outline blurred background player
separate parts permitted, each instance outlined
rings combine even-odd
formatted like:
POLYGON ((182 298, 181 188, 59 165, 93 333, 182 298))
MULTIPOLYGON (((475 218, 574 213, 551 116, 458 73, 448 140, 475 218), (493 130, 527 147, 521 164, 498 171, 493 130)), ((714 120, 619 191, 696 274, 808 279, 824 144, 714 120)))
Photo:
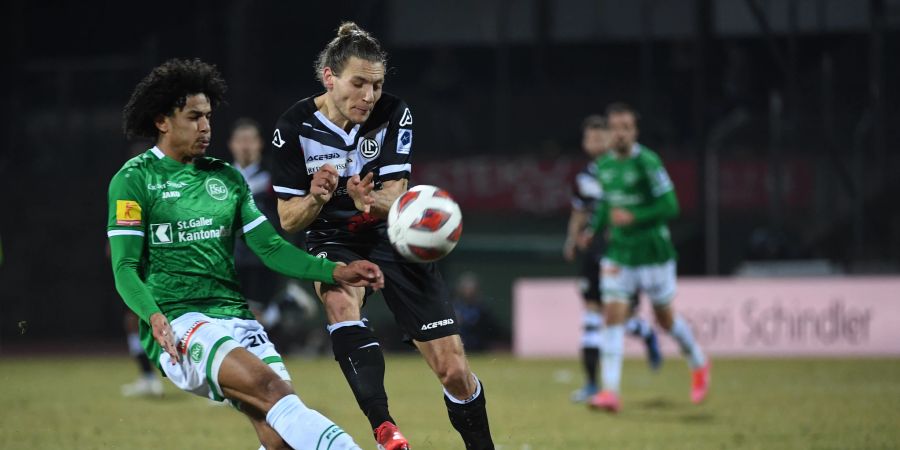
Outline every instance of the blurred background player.
POLYGON ((337 425, 316 411, 305 406, 293 390, 285 364, 263 328, 254 318, 240 292, 234 267, 233 242, 238 236, 273 269, 292 277, 378 288, 384 284, 379 268, 367 260, 341 266, 312 256, 283 241, 256 207, 244 177, 224 161, 204 156, 211 140, 211 115, 228 88, 216 68, 201 61, 172 59, 151 71, 135 88, 124 110, 123 127, 128 137, 156 138, 156 146, 126 162, 113 178, 108 189, 108 234, 116 288, 127 305, 139 316, 142 344, 148 356, 179 389, 218 401, 229 400, 249 418, 264 448, 316 448, 326 438, 329 448, 352 450, 360 448, 337 425))
MULTIPOLYGON (((272 189, 270 172, 264 168, 262 155, 263 147, 259 124, 250 118, 240 118, 234 123, 228 143, 228 148, 233 158, 233 166, 242 174, 248 185, 258 208, 270 220, 276 218, 274 191, 272 189)), ((275 293, 280 281, 276 274, 264 266, 261 260, 248 247, 244 242, 238 240, 235 244, 235 263, 241 287, 241 292, 247 299, 258 318, 262 318, 264 311, 275 293)), ((266 326, 271 325, 270 321, 263 321, 266 326)))
POLYGON ((692 372, 691 401, 701 403, 708 391, 710 365, 694 338, 687 322, 673 313, 671 305, 676 293, 676 252, 672 244, 667 223, 678 215, 679 208, 673 185, 658 155, 638 142, 637 114, 630 106, 616 102, 607 108, 607 118, 612 137, 612 150, 597 162, 597 175, 604 193, 593 218, 592 225, 595 234, 609 228, 610 236, 607 250, 602 261, 602 286, 606 326, 601 330, 602 364, 602 391, 590 399, 589 406, 614 412, 621 408, 619 398, 625 330, 624 324, 628 316, 630 299, 639 291, 646 293, 652 303, 657 322, 678 342, 692 372))
MULTIPOLYGON (((320 54, 316 65, 318 78, 327 91, 294 103, 279 119, 272 142, 277 160, 274 182, 282 228, 291 233, 306 230, 307 246, 312 254, 347 263, 367 258, 377 262, 386 275, 383 297, 410 343, 415 345, 443 386, 444 400, 451 423, 460 434, 468 450, 493 450, 482 384, 472 372, 464 352, 448 289, 435 263, 420 264, 408 262, 393 249, 387 237, 385 219, 392 203, 407 191, 410 174, 414 118, 408 105, 400 98, 381 92, 385 79, 387 57, 378 40, 352 22, 345 22, 320 54), (332 189, 326 192, 310 191, 311 183, 328 180, 332 189)), ((398 450, 410 448, 408 440, 401 434, 389 410, 384 384, 385 362, 383 352, 372 330, 361 320, 361 310, 369 291, 326 283, 316 283, 316 291, 325 306, 334 353, 360 407, 368 419, 380 448, 398 450)))
POLYGON ((455 286, 455 296, 453 300, 453 304, 459 324, 460 334, 467 353, 474 353, 487 351, 493 349, 500 343, 498 337, 505 335, 505 333, 495 316, 484 306, 487 300, 481 289, 480 280, 474 272, 466 271, 459 276, 455 286))
MULTIPOLYGON (((563 252, 565 260, 571 263, 580 258, 583 277, 580 284, 582 297, 585 302, 581 355, 586 381, 584 386, 571 394, 571 401, 582 403, 597 393, 597 372, 601 350, 600 331, 603 326, 602 299, 600 288, 600 263, 604 250, 606 238, 602 232, 594 237, 589 228, 589 222, 597 203, 601 199, 603 192, 596 175, 596 165, 599 158, 606 154, 610 146, 610 135, 606 119, 600 115, 591 115, 584 119, 582 126, 582 148, 590 161, 575 177, 572 188, 571 210, 563 252)), ((649 365, 654 370, 658 368, 662 361, 655 333, 648 322, 632 314, 626 323, 628 334, 641 338, 645 343, 649 365)), ((636 305, 637 297, 635 292, 630 305, 636 305)))
MULTIPOLYGON (((235 244, 235 263, 242 293, 246 297, 251 310, 264 327, 281 342, 282 351, 300 345, 308 345, 307 351, 317 352, 318 342, 327 339, 319 327, 308 326, 318 312, 318 301, 314 296, 302 288, 296 280, 285 279, 266 267, 255 253, 240 239, 235 244)), ((238 118, 233 125, 227 148, 233 157, 233 166, 244 176, 258 208, 280 233, 275 194, 272 188, 271 176, 263 157, 264 144, 259 123, 249 118, 238 118)), ((302 235, 300 239, 288 240, 302 248, 302 235)))

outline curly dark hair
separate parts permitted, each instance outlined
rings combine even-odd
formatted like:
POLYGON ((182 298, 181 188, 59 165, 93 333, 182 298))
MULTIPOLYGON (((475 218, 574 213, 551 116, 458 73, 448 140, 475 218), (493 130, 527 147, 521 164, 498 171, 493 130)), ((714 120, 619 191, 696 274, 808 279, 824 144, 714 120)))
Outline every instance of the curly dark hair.
POLYGON ((221 74, 215 66, 196 59, 171 59, 154 69, 138 83, 123 111, 123 130, 128 139, 143 138, 156 139, 159 134, 154 122, 159 115, 172 115, 176 109, 184 108, 188 96, 204 93, 208 99, 213 109, 223 102, 227 86, 221 74))

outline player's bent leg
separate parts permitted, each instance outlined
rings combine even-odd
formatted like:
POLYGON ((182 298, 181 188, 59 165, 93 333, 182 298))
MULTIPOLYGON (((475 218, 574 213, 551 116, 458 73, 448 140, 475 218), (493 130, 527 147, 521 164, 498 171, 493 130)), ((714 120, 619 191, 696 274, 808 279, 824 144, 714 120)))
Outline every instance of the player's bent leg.
POLYGON ((687 358, 688 364, 692 371, 691 399, 695 403, 699 403, 704 400, 708 392, 711 375, 710 371, 711 365, 694 338, 689 324, 681 317, 674 314, 670 304, 661 304, 654 307, 655 315, 660 326, 668 331, 673 338, 677 341, 682 352, 687 358))
POLYGON ((462 342, 459 335, 451 335, 427 341, 414 341, 414 343, 440 381, 444 389, 444 398, 451 423, 460 434, 468 450, 494 450, 486 408, 486 399, 483 385, 470 369, 463 348, 462 342))
POLYGON ((239 409, 248 417, 256 432, 262 448, 268 450, 290 450, 291 448, 271 426, 266 421, 266 414, 248 405, 241 405, 239 409))
POLYGON ((373 332, 360 319, 360 312, 365 292, 364 288, 348 287, 316 283, 316 290, 325 307, 329 322, 328 329, 332 342, 333 353, 362 411, 366 416, 378 439, 378 430, 387 422, 392 425, 396 423, 389 412, 387 395, 384 386, 385 363, 382 350, 373 332))
POLYGON ((333 449, 355 450, 359 448, 350 436, 330 420, 302 403, 289 383, 284 380, 257 357, 243 348, 236 348, 225 357, 218 371, 218 383, 227 398, 240 402, 243 408, 265 412, 265 421, 291 448, 320 450, 333 449))

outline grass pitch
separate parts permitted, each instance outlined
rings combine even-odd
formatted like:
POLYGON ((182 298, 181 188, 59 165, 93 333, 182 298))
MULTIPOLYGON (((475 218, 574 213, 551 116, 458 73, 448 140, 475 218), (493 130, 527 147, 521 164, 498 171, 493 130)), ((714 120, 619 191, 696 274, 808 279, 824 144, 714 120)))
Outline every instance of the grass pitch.
MULTIPOLYGON (((568 402, 569 393, 582 383, 577 361, 520 361, 507 356, 472 357, 472 366, 485 382, 492 428, 498 450, 579 449, 863 449, 900 448, 900 360, 785 360, 714 360, 712 394, 705 405, 693 406, 688 399, 689 375, 682 360, 667 360, 660 373, 650 373, 642 361, 626 361, 623 386, 623 411, 617 415, 598 413, 568 402)), ((166 382, 166 396, 162 400, 121 398, 118 386, 134 379, 135 367, 128 358, 78 357, 0 359, 0 449, 255 449, 259 446, 248 422, 232 408, 212 406, 203 399, 183 393, 166 382)), ((415 449, 461 450, 465 447, 449 424, 438 384, 422 360, 415 356, 389 356, 386 382, 393 414, 415 449)), ((309 360, 293 358, 287 362, 302 400, 340 424, 365 450, 376 448, 366 421, 357 407, 335 361, 327 358, 309 360)))

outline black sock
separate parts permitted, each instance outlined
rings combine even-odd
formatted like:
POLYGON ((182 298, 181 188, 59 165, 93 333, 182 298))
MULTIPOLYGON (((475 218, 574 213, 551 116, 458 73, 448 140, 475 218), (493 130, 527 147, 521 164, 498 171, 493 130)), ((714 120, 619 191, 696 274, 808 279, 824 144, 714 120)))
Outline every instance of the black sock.
POLYGON ((587 382, 595 386, 597 385, 597 373, 600 353, 598 348, 583 347, 582 350, 582 359, 586 375, 587 382))
POLYGON ((141 354, 135 355, 135 359, 136 359, 140 368, 142 375, 146 376, 153 375, 153 369, 149 360, 145 353, 141 351, 141 354))
POLYGON ((347 381, 361 409, 368 419, 373 430, 386 421, 395 423, 388 410, 388 401, 384 386, 385 363, 382 351, 370 329, 360 326, 346 326, 334 330, 331 335, 334 354, 347 381))
POLYGON ((493 450, 494 446, 490 432, 486 408, 486 402, 483 384, 480 383, 478 397, 464 404, 457 403, 448 398, 446 392, 444 398, 451 423, 463 439, 467 450, 493 450))

